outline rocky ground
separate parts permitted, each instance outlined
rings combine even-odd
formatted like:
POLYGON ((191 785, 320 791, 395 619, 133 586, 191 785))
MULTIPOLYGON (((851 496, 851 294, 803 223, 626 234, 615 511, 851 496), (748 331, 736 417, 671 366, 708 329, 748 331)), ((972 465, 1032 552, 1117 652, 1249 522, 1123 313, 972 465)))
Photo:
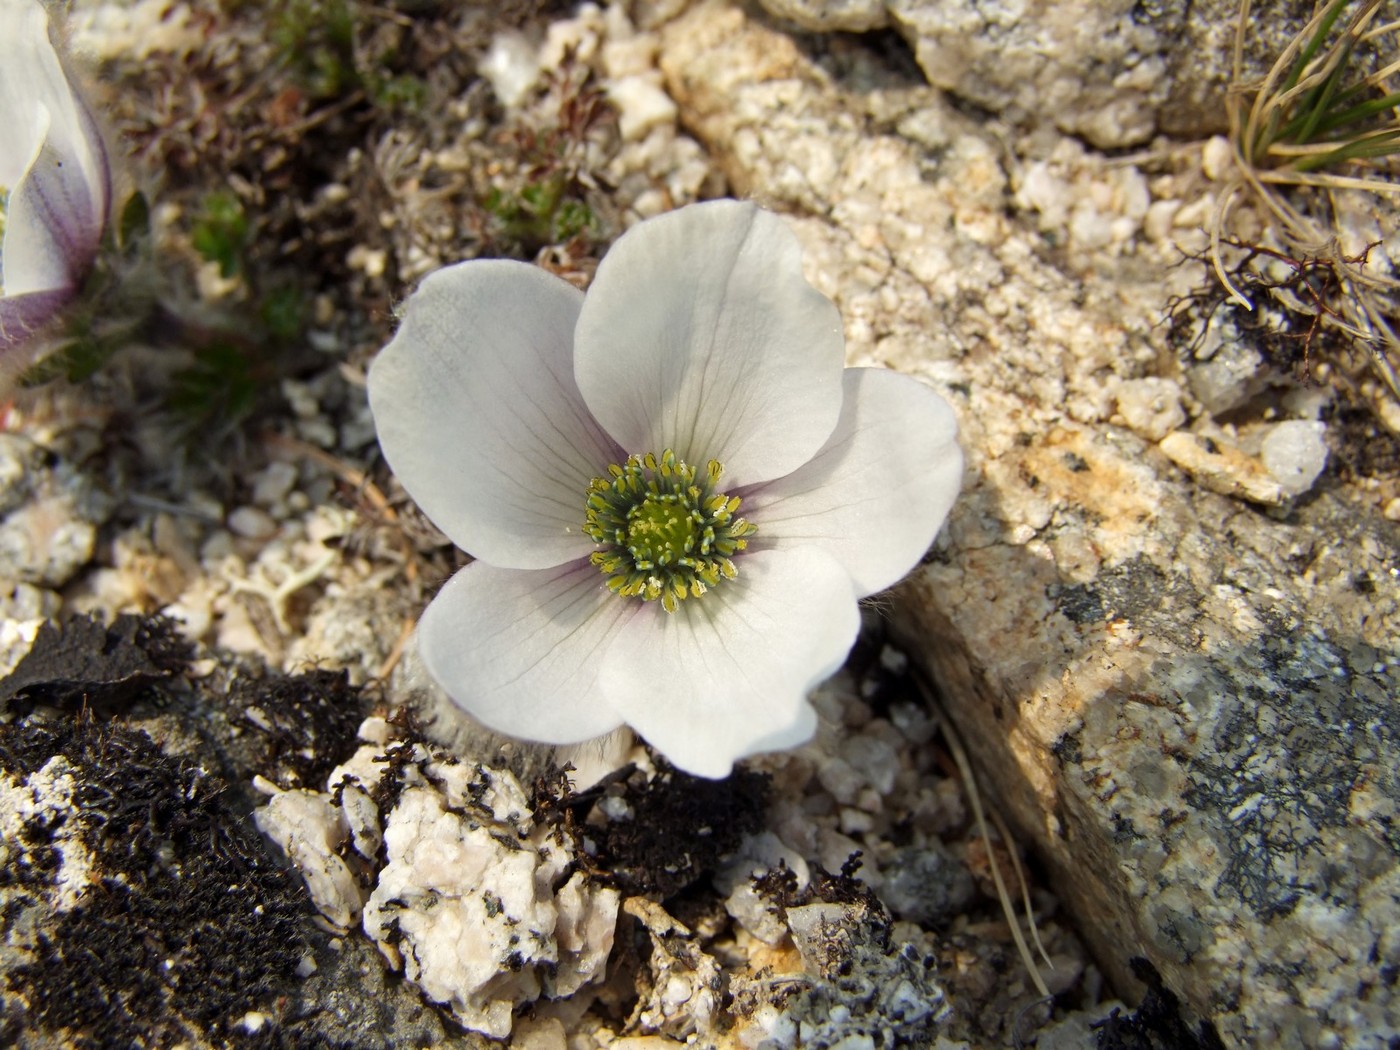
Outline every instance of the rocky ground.
MULTIPOLYGON (((1226 260, 1255 277, 1256 312, 1231 305, 1203 260, 1216 207, 1235 187, 1224 109, 1234 4, 1059 4, 1057 18, 1002 5, 897 0, 458 5, 423 0, 83 3, 72 4, 63 32, 122 163, 118 193, 150 201, 149 261, 123 277, 146 313, 93 375, 24 392, 7 411, 0 450, 0 735, 3 1041, 20 1046, 308 1046, 729 1047, 1391 1047, 1400 1031, 1400 849, 1394 764, 1400 600, 1400 409, 1369 351, 1310 318, 1340 309, 1334 271, 1313 259, 1226 260), (627 224, 688 202, 724 194, 751 197, 791 218, 810 279, 842 309, 850 363, 900 368, 941 390, 958 412, 969 463, 964 494, 925 565, 867 612, 862 643, 815 699, 823 721, 815 742, 712 784, 679 774, 625 738, 560 756, 472 731, 447 718, 412 656, 414 619, 462 559, 404 498, 377 453, 363 376, 414 282, 441 264, 486 254, 531 259, 580 284, 627 224)), ((1394 217, 1372 195, 1299 196, 1331 217, 1341 251, 1392 275, 1394 217)), ((1227 239, 1270 247, 1269 211, 1237 193, 1227 239)), ((1287 6, 1243 56, 1261 69, 1299 22, 1287 6)))

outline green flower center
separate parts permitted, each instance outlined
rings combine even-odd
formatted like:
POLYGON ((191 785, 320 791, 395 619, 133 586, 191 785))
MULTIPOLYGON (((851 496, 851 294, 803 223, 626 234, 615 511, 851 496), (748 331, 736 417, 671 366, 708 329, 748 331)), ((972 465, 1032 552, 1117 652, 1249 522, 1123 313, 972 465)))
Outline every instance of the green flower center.
POLYGON ((704 594, 708 589, 738 574, 731 556, 744 549, 757 527, 734 515, 742 500, 716 491, 723 467, 712 459, 703 478, 668 449, 661 454, 632 455, 624 464, 608 466, 608 477, 593 478, 588 491, 584 532, 600 547, 589 559, 607 578, 607 587, 622 596, 661 602, 667 612, 674 612, 679 601, 704 594))

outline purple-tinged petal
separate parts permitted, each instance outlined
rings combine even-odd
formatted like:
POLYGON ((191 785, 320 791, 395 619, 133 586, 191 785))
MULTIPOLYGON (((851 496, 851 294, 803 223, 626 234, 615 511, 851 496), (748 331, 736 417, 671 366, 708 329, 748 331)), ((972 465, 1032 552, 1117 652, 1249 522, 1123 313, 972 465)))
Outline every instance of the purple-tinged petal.
MULTIPOLYGON (((30 339, 73 295, 73 289, 62 288, 13 296, 0 296, 0 359, 30 339)), ((10 368, 7 361, 6 372, 10 368)))
POLYGON ((95 255, 103 232, 102 220, 93 215, 84 182, 72 178, 64 158, 46 143, 42 145, 29 168, 11 190, 7 204, 1 277, 5 296, 76 287, 95 255))
POLYGON ((861 598, 891 586, 915 566, 937 535, 961 487, 963 463, 953 411, 939 395, 910 377, 879 369, 854 368, 845 370, 843 411, 833 434, 814 458, 792 474, 744 493, 741 513, 759 528, 749 543, 752 550, 812 545, 826 552, 848 571, 861 598))
POLYGON ((105 148, 90 112, 73 90, 49 38, 46 10, 34 0, 5 0, 0 6, 0 23, 7 27, 0 35, 0 185, 9 191, 0 277, 7 296, 77 285, 98 249, 110 207, 110 174, 105 148))
POLYGON ((802 278, 799 243, 781 219, 749 203, 718 201, 690 206, 639 224, 618 240, 603 259, 580 315, 576 337, 575 368, 580 390, 596 418, 628 453, 658 453, 669 447, 694 466, 718 459, 725 469, 723 488, 771 480, 795 469, 810 458, 830 434, 839 413, 844 342, 839 311, 802 278))
POLYGON ((641 603, 620 598, 607 590, 600 572, 587 561, 541 570, 500 569, 479 561, 459 570, 430 604, 418 626, 419 652, 430 675, 463 710, 495 731, 543 743, 570 744, 600 736, 622 724, 597 684, 604 653, 620 627, 637 613, 641 603))
POLYGON ((408 301, 405 317, 393 341, 375 358, 369 374, 369 398, 382 449, 392 469, 417 504, 453 542, 479 559, 504 568, 541 569, 585 557, 594 547, 582 530, 589 482, 624 456, 588 413, 575 383, 572 367, 572 337, 583 293, 536 267, 509 261, 471 261, 430 274, 408 301))
POLYGON ((736 560, 740 575, 699 597, 682 600, 674 613, 667 614, 657 602, 648 602, 624 624, 603 657, 601 691, 619 715, 674 765, 692 774, 715 778, 726 776, 736 760, 752 754, 797 746, 811 737, 817 721, 805 694, 842 664, 856 638, 860 616, 848 573, 832 559, 814 547, 746 554, 736 560))

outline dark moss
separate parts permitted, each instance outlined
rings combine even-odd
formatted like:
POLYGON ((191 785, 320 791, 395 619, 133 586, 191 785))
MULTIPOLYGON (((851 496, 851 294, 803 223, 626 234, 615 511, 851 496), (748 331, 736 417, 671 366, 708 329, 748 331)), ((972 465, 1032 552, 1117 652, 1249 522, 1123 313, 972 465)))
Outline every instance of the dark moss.
POLYGON ((296 969, 307 949, 299 927, 307 906, 305 894, 269 857, 248 824, 224 805, 224 785, 195 763, 167 756, 144 732, 82 718, 0 725, 0 769, 13 778, 25 779, 59 756, 73 769, 72 822, 97 863, 79 905, 55 916, 40 931, 31 960, 7 972, 6 1028, 16 1031, 62 1034, 66 1044, 82 1048, 172 1046, 199 1037, 223 1046, 242 1038, 236 1022, 251 1010, 275 1011, 275 996, 294 982, 296 969))
POLYGON ((1130 964, 1134 973, 1147 987, 1141 1003, 1131 1015, 1124 1016, 1116 1008, 1109 1017, 1095 1025, 1097 1050, 1223 1050, 1224 1044, 1208 1021, 1202 1021, 1195 1033, 1182 1017, 1179 999, 1163 983, 1159 974, 1144 958, 1134 958, 1130 964))
POLYGON ((283 788, 303 787, 320 791, 331 771, 354 750, 357 730, 367 710, 360 688, 350 685, 345 671, 317 670, 302 674, 241 678, 234 682, 228 699, 235 720, 244 718, 255 727, 264 742, 261 755, 254 756, 254 765, 283 788))
MULTIPOLYGON (((631 893, 666 901, 717 868, 722 858, 736 850, 744 836, 759 829, 767 801, 769 781, 765 775, 741 769, 722 781, 695 777, 668 767, 651 779, 635 769, 604 791, 620 794, 632 810, 630 819, 605 821, 601 826, 573 827, 573 833, 593 844, 589 864, 595 873, 631 893)), ((566 795, 554 809, 578 810, 566 795)), ((604 792, 588 792, 585 800, 589 808, 604 792)))
POLYGON ((163 617, 145 618, 123 614, 108 626, 88 616, 77 616, 60 625, 50 622, 42 625, 30 649, 10 675, 0 682, 0 700, 13 714, 25 714, 40 704, 75 712, 84 707, 106 716, 121 712, 182 671, 193 654, 190 646, 179 634, 173 622, 163 617))

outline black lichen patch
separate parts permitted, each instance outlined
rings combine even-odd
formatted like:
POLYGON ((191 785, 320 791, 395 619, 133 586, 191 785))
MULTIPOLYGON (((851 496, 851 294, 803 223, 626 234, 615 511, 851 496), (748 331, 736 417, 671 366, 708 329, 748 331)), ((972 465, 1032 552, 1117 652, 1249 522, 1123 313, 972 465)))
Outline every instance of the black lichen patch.
POLYGON ((740 769, 724 780, 701 779, 667 767, 650 780, 638 771, 608 789, 626 803, 631 815, 580 828, 595 874, 603 874, 626 892, 665 901, 717 868, 722 858, 736 850, 746 834, 759 830, 766 805, 769 781, 763 774, 740 769))
POLYGON ((1106 569, 1090 584, 1051 585, 1047 590, 1047 596, 1067 619, 1077 625, 1119 619, 1172 640, 1189 650, 1196 648, 1200 640, 1192 629, 1182 627, 1181 609, 1199 608, 1202 596, 1183 578, 1169 575, 1145 557, 1138 556, 1106 569))
POLYGON ((329 772, 355 749, 356 733, 367 709, 359 688, 351 685, 344 671, 315 670, 304 674, 241 678, 232 685, 228 701, 235 719, 241 717, 256 728, 264 742, 260 753, 253 756, 254 767, 283 788, 323 789, 329 772))
POLYGON ((26 714, 39 704, 75 712, 85 707, 104 717, 120 713, 153 689, 183 671, 192 654, 191 646, 178 633, 173 622, 163 617, 143 618, 123 613, 109 627, 87 616, 77 616, 60 626, 49 622, 42 625, 29 652, 0 684, 0 702, 14 715, 26 714))
MULTIPOLYGON (((166 1047, 203 1039, 220 1046, 240 1043, 244 1034, 237 1022, 252 1010, 275 1013, 274 997, 291 984, 307 947, 299 928, 307 906, 304 892, 272 861, 247 823, 225 807, 222 784, 197 765, 167 756, 144 732, 81 718, 0 724, 0 770, 22 782, 57 757, 64 760, 74 780, 69 821, 95 860, 79 904, 41 922, 27 961, 3 974, 7 993, 0 1021, 7 1036, 47 1034, 81 1050, 112 1047, 166 1047)), ((11 915, 0 916, 7 937, 11 915)))
POLYGON ((1058 610, 1073 623, 1081 624, 1104 621, 1107 617, 1103 602, 1098 593, 1087 584, 1073 584, 1062 587, 1051 596, 1057 603, 1058 610))
POLYGON ((1098 1050, 1224 1050, 1224 1045, 1209 1021, 1202 1021, 1196 1033, 1182 1017, 1178 997, 1165 987, 1159 974, 1144 958, 1133 958, 1130 964, 1134 973, 1148 987, 1139 1007, 1130 1015, 1124 1017, 1116 1007, 1108 1018, 1094 1025, 1098 1050))
POLYGON ((1360 789, 1391 800, 1400 800, 1400 776, 1393 758, 1400 745, 1400 712, 1385 665, 1390 661, 1368 648, 1352 652, 1310 633, 1288 632, 1266 638, 1235 656, 1226 675, 1203 679, 1189 702, 1202 708, 1223 700, 1230 705, 1209 742, 1190 763, 1187 803, 1217 820, 1226 864, 1218 885, 1266 919, 1290 913, 1304 897, 1354 900, 1360 883, 1377 875, 1400 854, 1400 826, 1382 810, 1360 827, 1351 826, 1352 794, 1360 789), (1336 864, 1329 857, 1340 840, 1346 842, 1347 864, 1336 864))

